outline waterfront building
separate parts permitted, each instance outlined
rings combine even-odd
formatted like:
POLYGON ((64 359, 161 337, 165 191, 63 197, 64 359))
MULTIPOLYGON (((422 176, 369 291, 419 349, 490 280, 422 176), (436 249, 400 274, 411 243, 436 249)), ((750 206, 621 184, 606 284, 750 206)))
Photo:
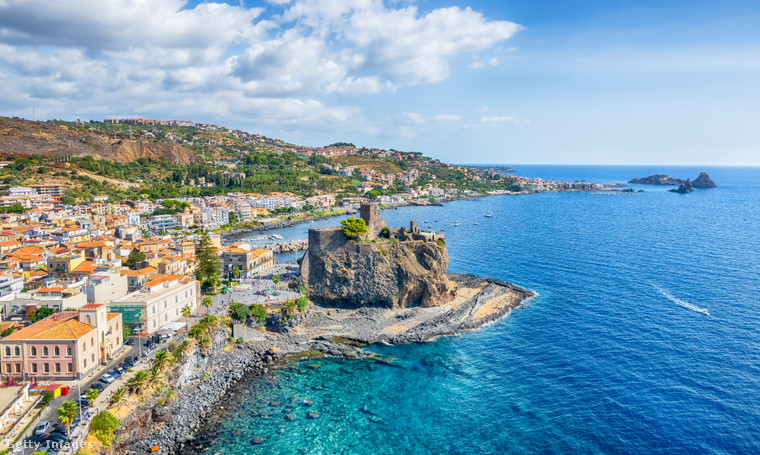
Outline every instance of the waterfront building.
POLYGON ((182 318, 181 309, 188 305, 193 311, 198 309, 201 301, 200 282, 191 278, 175 275, 164 275, 158 277, 154 276, 152 280, 144 283, 139 290, 110 303, 109 307, 110 311, 122 314, 124 323, 137 328, 149 334, 154 333, 166 324, 182 318))

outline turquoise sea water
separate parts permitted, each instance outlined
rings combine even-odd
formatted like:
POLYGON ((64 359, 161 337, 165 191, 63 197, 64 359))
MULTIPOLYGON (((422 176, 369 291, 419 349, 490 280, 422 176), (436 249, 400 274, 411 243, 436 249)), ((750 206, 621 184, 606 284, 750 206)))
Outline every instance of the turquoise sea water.
MULTIPOLYGON (((449 203, 445 207, 407 208, 382 212, 390 226, 408 225, 410 219, 446 232, 452 271, 494 277, 530 288, 540 295, 494 324, 462 335, 421 344, 372 348, 399 361, 395 367, 361 361, 329 360, 302 362, 299 371, 278 371, 255 382, 225 405, 230 414, 218 430, 219 440, 208 452, 222 451, 226 455, 312 453, 316 454, 693 453, 759 453, 760 447, 760 168, 676 168, 552 166, 514 166, 522 175, 613 182, 659 173, 695 178, 702 169, 708 171, 720 188, 696 191, 687 196, 665 192, 668 188, 642 187, 647 192, 636 195, 603 195, 567 193, 493 197, 449 203), (494 218, 482 217, 490 201, 494 218), (250 445, 254 436, 265 438, 261 445, 250 445), (309 410, 319 411, 316 420, 306 417, 309 410), (305 397, 314 401, 311 407, 300 405, 305 397), (266 418, 251 416, 254 411, 271 414, 266 418)), ((287 229, 284 235, 298 238, 309 225, 287 229)), ((336 218, 313 226, 337 224, 336 218)))

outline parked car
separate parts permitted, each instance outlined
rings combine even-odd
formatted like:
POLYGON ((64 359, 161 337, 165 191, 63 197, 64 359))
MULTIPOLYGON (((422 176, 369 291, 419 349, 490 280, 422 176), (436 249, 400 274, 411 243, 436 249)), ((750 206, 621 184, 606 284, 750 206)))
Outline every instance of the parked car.
POLYGON ((121 375, 115 370, 108 370, 107 374, 108 374, 113 378, 115 379, 119 377, 121 375))
POLYGON ((122 364, 115 369, 119 374, 121 376, 125 373, 128 367, 127 368, 123 362, 122 364))
POLYGON ((105 374, 101 376, 100 381, 107 384, 113 383, 115 380, 112 376, 108 374, 105 374))
POLYGON ((68 440, 67 435, 56 432, 52 432, 48 437, 47 440, 50 441, 54 441, 58 444, 60 444, 68 440))
POLYGON ((47 432, 50 427, 50 422, 46 420, 45 421, 41 421, 40 423, 35 430, 34 434, 38 436, 43 435, 47 432))
POLYGON ((102 384, 95 382, 97 383, 93 383, 90 388, 92 389, 96 389, 101 392, 102 392, 105 390, 105 386, 102 384))
POLYGON ((134 340, 130 338, 131 339, 128 339, 123 343, 128 346, 132 346, 134 344, 134 340))
POLYGON ((56 423, 52 425, 53 432, 57 432, 62 434, 66 434, 66 429, 64 425, 60 423, 56 423))

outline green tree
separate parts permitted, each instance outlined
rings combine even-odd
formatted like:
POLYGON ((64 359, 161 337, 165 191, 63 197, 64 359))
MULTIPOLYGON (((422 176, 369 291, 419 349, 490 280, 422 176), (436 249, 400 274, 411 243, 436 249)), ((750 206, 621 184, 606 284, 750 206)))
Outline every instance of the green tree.
POLYGON ((364 220, 360 218, 349 217, 345 220, 341 221, 342 229, 347 238, 357 240, 363 236, 365 236, 368 234, 368 230, 366 224, 364 220))
POLYGON ((85 396, 90 406, 92 406, 95 401, 101 392, 96 389, 90 389, 86 392, 85 396))
POLYGON ((34 313, 30 317, 30 322, 34 323, 39 321, 53 314, 58 312, 57 310, 50 308, 46 308, 37 308, 34 313))
POLYGON ((105 448, 109 448, 115 437, 115 432, 119 427, 120 423, 118 419, 108 411, 102 411, 93 418, 91 424, 90 429, 105 448))
POLYGON ((171 360, 170 354, 165 350, 161 350, 156 352, 153 364, 153 367, 156 368, 159 373, 163 371, 169 364, 171 360))
POLYGON ((70 400, 64 402, 58 409, 57 413, 58 419, 66 428, 68 437, 70 426, 74 419, 78 416, 79 412, 79 406, 77 402, 70 400))
POLYGON ((127 259, 124 263, 124 265, 135 271, 137 263, 142 262, 146 260, 146 255, 142 252, 137 249, 133 249, 130 253, 127 259))
POLYGON ((233 302, 229 307, 229 313, 232 319, 236 320, 240 322, 244 322, 246 320, 249 313, 249 307, 241 303, 237 302, 233 302))
POLYGON ((132 328, 125 324, 122 324, 122 336, 124 340, 128 339, 132 335, 133 331, 132 328))
POLYGON ((302 297, 298 297, 295 301, 296 306, 298 307, 299 312, 304 312, 308 306, 308 299, 304 296, 300 296, 302 297))
POLYGON ((126 390, 125 387, 120 387, 115 390, 111 396, 109 401, 111 405, 118 407, 121 403, 124 398, 126 394, 126 390))
POLYGON ((218 280, 220 272, 221 266, 217 251, 208 235, 209 234, 203 234, 196 249, 196 259, 197 263, 196 272, 196 278, 201 281, 210 282, 214 291, 217 289, 213 279, 218 280))
POLYGON ((213 300, 211 297, 207 296, 205 296, 202 301, 202 305, 205 307, 206 307, 208 313, 208 309, 213 305, 213 300))
POLYGON ((192 310, 189 305, 187 305, 181 309, 182 316, 186 317, 186 326, 189 331, 189 318, 192 314, 192 310))
POLYGON ((204 330, 202 326, 198 324, 194 324, 190 329, 188 333, 190 337, 191 337, 197 340, 200 339, 204 332, 204 330))
POLYGON ((259 304, 253 303, 250 307, 249 314, 252 318, 258 322, 263 322, 266 320, 266 316, 267 312, 265 307, 259 304))
POLYGON ((278 275, 274 275, 272 278, 274 284, 276 288, 277 286, 280 281, 280 276, 278 275))
POLYGON ((240 274, 240 270, 238 266, 234 266, 232 270, 232 274, 234 278, 239 278, 240 274))
POLYGON ((133 394, 140 395, 144 391, 148 384, 149 377, 149 373, 145 370, 141 370, 136 372, 134 376, 127 381, 127 387, 133 394))

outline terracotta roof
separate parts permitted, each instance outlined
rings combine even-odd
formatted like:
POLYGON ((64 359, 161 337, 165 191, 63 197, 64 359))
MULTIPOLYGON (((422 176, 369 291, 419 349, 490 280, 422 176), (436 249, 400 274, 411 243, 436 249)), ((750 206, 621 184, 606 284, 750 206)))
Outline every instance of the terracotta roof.
POLYGON ((90 273, 95 271, 97 267, 97 263, 92 261, 85 261, 73 270, 72 272, 83 273, 90 273))
POLYGON ((55 288, 42 288, 37 290, 36 292, 62 292, 67 288, 57 287, 55 288))
POLYGON ((5 340, 67 340, 78 339, 91 332, 96 330, 95 327, 76 321, 76 312, 64 312, 53 315, 14 333, 5 338, 5 340))
POLYGON ((92 310, 100 308, 103 305, 101 304, 86 304, 79 309, 82 310, 92 310))
POLYGON ((91 248, 102 247, 106 246, 105 243, 97 241, 91 241, 87 242, 83 242, 78 244, 77 247, 80 248, 91 248))
POLYGON ((107 313, 107 320, 109 320, 109 321, 118 317, 121 316, 121 313, 107 313))

